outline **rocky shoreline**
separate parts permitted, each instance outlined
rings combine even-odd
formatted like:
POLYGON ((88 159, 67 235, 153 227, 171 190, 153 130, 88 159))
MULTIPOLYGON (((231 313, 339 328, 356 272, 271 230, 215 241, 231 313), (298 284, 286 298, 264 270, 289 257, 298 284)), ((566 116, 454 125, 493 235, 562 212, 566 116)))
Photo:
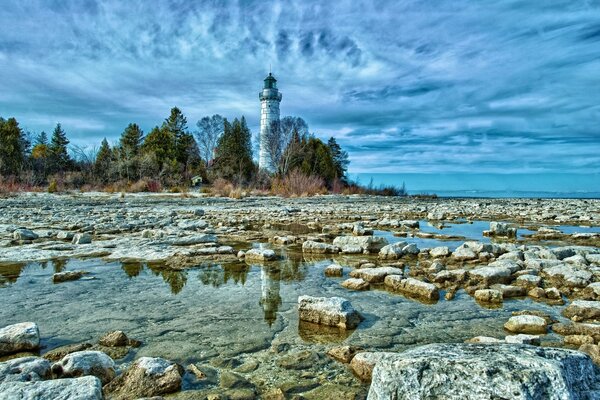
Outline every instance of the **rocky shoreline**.
MULTIPOLYGON (((544 305, 547 310, 558 309, 552 314, 518 307, 506 321, 502 338, 473 335, 467 344, 417 347, 407 352, 381 353, 343 343, 366 332, 376 316, 360 317, 347 300, 324 293, 309 293, 318 297, 300 296, 300 304, 291 311, 299 321, 298 333, 307 344, 288 349, 277 344, 282 338, 272 337, 263 359, 276 358, 277 369, 307 371, 296 383, 271 385, 258 367, 217 363, 217 371, 193 364, 184 368, 171 361, 154 357, 131 358, 138 350, 127 345, 117 352, 109 346, 75 343, 66 348, 52 349, 36 359, 35 346, 12 348, 0 337, 0 349, 4 354, 35 351, 26 357, 0 362, 10 380, 0 373, 0 394, 25 393, 29 390, 71 390, 68 380, 82 380, 72 386, 110 398, 131 398, 176 392, 177 398, 315 398, 363 398, 384 399, 395 393, 407 397, 439 393, 462 393, 474 385, 480 388, 471 392, 472 398, 514 395, 517 386, 544 398, 592 398, 597 394, 593 376, 600 358, 600 233, 594 227, 600 226, 600 200, 482 199, 402 199, 361 196, 324 196, 308 198, 249 198, 238 200, 195 196, 78 194, 64 195, 32 194, 0 199, 0 286, 14 282, 26 265, 48 261, 101 258, 108 262, 143 263, 174 271, 184 271, 207 263, 258 266, 264 271, 275 269, 293 255, 305 261, 326 262, 320 278, 355 300, 368 291, 381 291, 427 305, 454 301, 456 294, 470 296, 483 309, 495 310, 525 299, 544 305), (467 225, 475 221, 489 221, 476 238, 423 230, 425 224, 440 228, 448 224, 467 225), (140 380, 156 364, 164 379, 165 392, 122 389, 146 387, 140 380), (330 352, 332 374, 341 378, 333 384, 307 372, 314 365, 330 365, 320 351, 330 352), (461 375, 446 364, 433 362, 433 355, 446 353, 458 363, 470 364, 474 372, 461 375), (468 376, 485 368, 502 372, 489 381, 469 381, 468 376), (207 379, 218 384, 197 390, 178 390, 189 382, 207 379), (100 365, 84 372, 69 373, 65 366, 75 363, 100 365), (431 373, 429 380, 419 381, 415 358, 431 373), (438 384, 450 375, 459 382, 452 387, 438 384), (555 381, 556 390, 548 393, 540 381, 555 381), (518 371, 519 362, 531 365, 531 375, 518 371), (354 381, 342 379, 344 369, 361 378, 354 381), (115 364, 112 358, 130 354, 123 365, 115 364), (513 368, 502 361, 501 356, 515 359, 513 368), (494 379, 510 382, 505 387, 494 386, 494 379), (578 350, 547 349, 539 344, 578 350), (43 362, 54 353, 54 365, 43 362), (547 341, 547 334, 561 339, 547 341), (40 383, 11 383, 30 380, 40 383), (318 346, 309 343, 317 337, 318 346)), ((96 275, 83 269, 53 273, 52 282, 57 285, 81 284, 77 280, 95 279, 96 275)))

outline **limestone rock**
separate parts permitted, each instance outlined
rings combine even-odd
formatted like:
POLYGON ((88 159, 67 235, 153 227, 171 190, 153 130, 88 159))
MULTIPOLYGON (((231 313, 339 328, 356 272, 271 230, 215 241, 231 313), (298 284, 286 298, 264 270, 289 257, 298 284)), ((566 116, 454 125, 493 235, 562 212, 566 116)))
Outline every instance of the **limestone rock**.
POLYGON ((302 245, 302 251, 305 253, 328 254, 336 254, 340 251, 339 247, 325 243, 312 241, 307 239, 302 245))
POLYGON ((88 233, 78 233, 73 236, 72 243, 75 244, 90 244, 92 241, 92 236, 88 233))
POLYGON ((109 356, 102 352, 86 350, 68 354, 60 361, 52 365, 52 373, 59 378, 74 378, 89 375, 99 378, 103 385, 111 381, 116 375, 114 362, 109 356))
POLYGON ((563 315, 577 322, 582 321, 600 321, 600 301, 575 300, 570 304, 563 310, 563 315))
POLYGON ((362 350, 360 347, 352 346, 339 346, 328 350, 327 355, 340 362, 345 363, 350 363, 354 356, 362 350))
POLYGON ((304 321, 331 326, 336 326, 343 329, 353 329, 357 327, 361 319, 360 314, 354 309, 349 301, 343 298, 337 297, 326 298, 324 297, 300 296, 298 300, 299 319, 304 321))
POLYGON ((354 278, 360 278, 370 283, 379 283, 383 282, 386 276, 391 275, 403 275, 403 270, 399 268, 393 267, 378 267, 376 268, 363 268, 351 271, 350 276, 354 278))
POLYGON ((510 281, 511 274, 511 270, 503 267, 487 266, 473 269, 468 272, 470 278, 486 285, 497 283, 505 283, 510 281))
POLYGON ((492 236, 509 237, 517 237, 517 228, 511 227, 508 223, 492 221, 490 224, 490 233, 492 236))
POLYGON ((505 337, 505 342, 508 343, 517 344, 536 345, 540 345, 540 336, 536 335, 520 334, 516 334, 518 335, 509 335, 505 337))
POLYGON ((99 340, 99 344, 103 346, 110 347, 119 347, 131 345, 131 341, 123 331, 118 330, 114 331, 108 332, 102 336, 99 340))
POLYGON ((20 381, 24 382, 31 381, 36 381, 48 379, 51 377, 51 365, 49 361, 43 358, 37 357, 24 357, 13 359, 0 363, 0 383, 20 381))
POLYGON ((142 357, 135 361, 132 366, 104 387, 106 393, 108 393, 110 398, 119 399, 159 396, 175 392, 180 390, 182 381, 182 369, 176 364, 161 358, 142 357))
POLYGON ((366 236, 340 236, 336 237, 333 241, 333 245, 343 250, 346 247, 359 247, 365 252, 374 252, 378 251, 387 244, 387 240, 382 237, 376 237, 368 235, 366 236))
POLYGON ((379 258, 381 259, 394 260, 400 258, 405 254, 403 250, 408 244, 405 242, 399 242, 387 245, 381 248, 379 252, 379 258))
POLYGON ((370 286, 370 284, 369 283, 360 278, 350 278, 341 283, 341 284, 344 288, 354 290, 368 290, 370 286))
POLYGON ((360 352, 353 357, 351 363, 350 361, 350 366, 353 372, 357 377, 366 382, 371 381, 372 377, 373 370, 376 364, 383 358, 387 355, 392 353, 378 352, 360 352))
POLYGON ((337 264, 332 264, 325 268, 324 273, 326 276, 333 277, 341 277, 343 274, 343 267, 337 264))
POLYGON ((429 251, 429 255, 433 258, 442 258, 451 255, 451 253, 448 247, 446 246, 439 246, 441 247, 436 247, 432 249, 429 251))
POLYGON ((509 399, 522 400, 537 399, 554 400, 595 398, 600 395, 595 367, 586 356, 576 351, 509 344, 484 345, 478 344, 433 344, 415 348, 402 353, 394 354, 388 353, 379 360, 374 368, 368 398, 370 400, 439 398, 452 399, 509 399))
POLYGON ((245 261, 271 261, 277 258, 276 254, 273 250, 269 249, 251 249, 245 252, 245 261))
POLYGON ((504 326, 508 330, 512 332, 519 333, 546 333, 547 327, 547 323, 544 318, 538 316, 530 315, 520 315, 516 316, 512 316, 504 326))
POLYGON ((88 272, 82 271, 64 271, 62 272, 54 273, 52 279, 53 283, 60 283, 68 281, 78 280, 79 279, 87 273, 88 272))
POLYGON ((503 302, 503 296, 501 292, 497 290, 491 289, 479 289, 481 290, 476 290, 474 294, 474 298, 478 301, 485 303, 492 303, 499 304, 503 302))
POLYGON ((0 399, 6 399, 37 400, 55 399, 60 400, 103 400, 102 385, 98 378, 91 376, 82 377, 71 379, 60 379, 43 381, 25 382, 6 382, 0 384, 0 399))
POLYGON ((399 281, 391 276, 387 276, 385 282, 386 286, 390 287, 395 290, 400 291, 408 295, 428 300, 439 300, 439 290, 435 285, 412 278, 408 278, 400 280, 399 281))
POLYGON ((75 344, 71 344, 58 347, 49 351, 42 357, 51 361, 59 361, 68 354, 85 350, 89 349, 93 345, 89 343, 79 343, 75 344))
POLYGON ((24 322, 7 326, 1 329, 0 330, 0 355, 12 354, 18 352, 34 350, 38 349, 40 342, 39 330, 37 324, 30 322, 24 322))
POLYGON ((564 337, 564 343, 567 344, 580 346, 586 344, 594 344, 594 339, 592 336, 586 335, 568 335, 564 337))

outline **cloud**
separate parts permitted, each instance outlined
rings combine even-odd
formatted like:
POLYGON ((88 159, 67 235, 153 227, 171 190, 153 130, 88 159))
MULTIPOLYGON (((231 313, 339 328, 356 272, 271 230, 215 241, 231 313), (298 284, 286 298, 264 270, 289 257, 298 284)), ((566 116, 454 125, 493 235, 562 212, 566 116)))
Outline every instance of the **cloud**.
POLYGON ((59 120, 75 144, 87 144, 105 136, 114 141, 129 122, 137 122, 147 131, 162 122, 173 105, 184 110, 191 128, 200 117, 219 113, 231 118, 244 114, 253 130, 258 131, 259 115, 258 91, 271 64, 283 95, 282 114, 305 117, 314 133, 325 138, 332 135, 350 152, 352 171, 407 172, 429 171, 480 172, 600 172, 600 107, 597 94, 600 90, 600 7, 597 2, 552 0, 545 2, 475 2, 466 0, 438 3, 415 0, 321 2, 316 0, 219 2, 83 0, 8 0, 0 9, 0 109, 3 117, 14 116, 31 131, 51 130, 59 120))

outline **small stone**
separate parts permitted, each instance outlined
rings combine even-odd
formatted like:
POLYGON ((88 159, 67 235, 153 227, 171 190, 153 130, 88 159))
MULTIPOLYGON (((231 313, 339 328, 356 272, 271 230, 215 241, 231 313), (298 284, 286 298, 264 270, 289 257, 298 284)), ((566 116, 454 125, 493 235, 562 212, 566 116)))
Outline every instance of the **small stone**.
POLYGON ((82 244, 90 244, 92 241, 92 236, 88 233, 78 233, 73 236, 72 243, 75 244, 81 245, 82 244))
POLYGON ((102 336, 99 340, 99 344, 103 346, 112 347, 116 347, 127 346, 129 342, 128 338, 124 332, 119 330, 117 331, 113 331, 109 332, 102 336))
POLYGON ((490 303, 499 304, 503 302, 503 296, 501 292, 497 290, 491 289, 481 289, 474 292, 474 297, 477 301, 485 303, 490 303))
POLYGON ((505 337, 505 343, 521 344, 536 345, 540 345, 540 338, 538 335, 518 334, 516 335, 510 335, 505 337))
POLYGON ((1 329, 0 330, 0 356, 10 354, 38 349, 40 344, 40 338, 38 325, 32 322, 24 322, 7 326, 1 329))
POLYGON ((325 268, 324 272, 325 276, 334 277, 341 277, 343 274, 343 269, 340 265, 336 264, 332 264, 325 268))
POLYGON ((100 379, 103 385, 111 381, 116 376, 114 361, 107 355, 99 351, 95 351, 85 350, 68 354, 60 361, 52 365, 52 373, 59 378, 75 378, 88 375, 92 375, 100 379))
POLYGON ((520 315, 511 317, 508 321, 504 326, 507 330, 512 332, 519 333, 546 333, 547 325, 546 321, 542 317, 530 315, 520 315))
POLYGON ((350 363, 352 359, 358 352, 362 351, 361 347, 351 346, 339 346, 331 349, 327 352, 327 355, 340 362, 345 363, 350 363))
POLYGON ((64 282, 77 280, 79 279, 87 273, 86 271, 64 271, 62 272, 54 273, 52 279, 53 283, 60 283, 64 282))
POLYGON ((341 284, 344 288, 354 290, 368 290, 370 286, 370 284, 369 283, 360 278, 350 278, 341 283, 341 284))

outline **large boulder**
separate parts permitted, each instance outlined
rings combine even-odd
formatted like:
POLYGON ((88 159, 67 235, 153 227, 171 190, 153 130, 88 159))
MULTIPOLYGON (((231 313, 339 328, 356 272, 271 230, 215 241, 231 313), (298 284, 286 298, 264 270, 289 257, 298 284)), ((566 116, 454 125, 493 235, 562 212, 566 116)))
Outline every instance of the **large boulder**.
POLYGON ((299 319, 308 322, 337 327, 344 329, 353 329, 357 327, 361 320, 360 314, 354 309, 349 301, 343 298, 337 297, 332 297, 328 298, 322 297, 300 296, 298 300, 299 319))
POLYGON ((78 378, 27 382, 5 382, 0 384, 0 399, 39 400, 103 400, 102 385, 98 378, 91 376, 86 376, 78 378))
POLYGON ((387 244, 387 240, 382 237, 376 237, 368 235, 366 236, 340 236, 335 238, 333 242, 333 246, 339 247, 343 251, 345 247, 354 248, 361 248, 365 252, 369 252, 369 253, 378 251, 387 244))
POLYGON ((0 383, 4 382, 27 381, 36 381, 48 379, 51 377, 51 365, 49 361, 43 358, 37 357, 23 357, 19 358, 13 359, 0 363, 0 383))
POLYGON ((415 348, 399 354, 388 353, 377 362, 372 375, 372 382, 368 396, 368 400, 409 399, 466 399, 507 399, 524 400, 537 399, 542 400, 585 399, 599 398, 600 392, 597 382, 596 370, 589 357, 577 351, 510 344, 433 344, 415 348))
POLYGON ((161 358, 142 357, 134 362, 130 368, 112 381, 104 388, 106 393, 110 394, 109 398, 120 399, 124 399, 159 396, 179 391, 181 387, 183 371, 181 367, 174 363, 161 358))
POLYGON ((491 236, 508 237, 517 237, 517 229, 509 224, 504 222, 500 222, 492 221, 490 224, 490 228, 489 233, 491 236))
POLYGON ((103 385, 111 381, 115 376, 115 363, 109 356, 102 352, 86 350, 68 354, 60 361, 52 365, 52 373, 59 378, 72 378, 90 375, 95 376, 100 379, 103 385))
POLYGON ((39 330, 37 324, 30 322, 24 322, 7 326, 1 329, 0 330, 0 356, 25 351, 35 350, 39 348, 40 342, 39 330))

